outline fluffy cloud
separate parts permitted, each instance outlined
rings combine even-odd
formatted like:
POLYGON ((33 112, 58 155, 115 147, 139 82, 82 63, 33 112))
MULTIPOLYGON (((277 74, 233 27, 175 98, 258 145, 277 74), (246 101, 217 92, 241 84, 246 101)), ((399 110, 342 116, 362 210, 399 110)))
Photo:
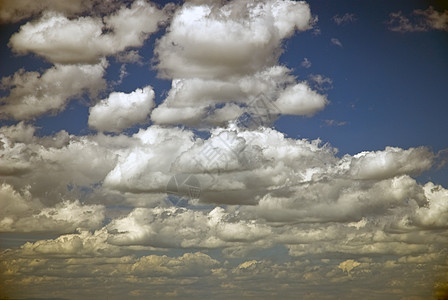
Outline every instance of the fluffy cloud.
POLYGON ((291 70, 281 66, 275 66, 249 76, 227 78, 226 80, 215 80, 195 78, 189 79, 179 79, 173 80, 172 87, 165 101, 154 110, 151 116, 152 120, 159 124, 172 124, 180 123, 196 125, 206 122, 215 125, 225 125, 228 121, 237 119, 246 112, 255 117, 259 117, 267 113, 276 114, 311 115, 323 109, 328 102, 325 96, 319 94, 311 89, 305 82, 295 83, 295 78, 289 74, 291 70), (264 113, 260 109, 269 110, 264 113), (178 115, 181 109, 183 115, 178 115), (224 106, 217 105, 225 102, 224 106))
POLYGON ((135 1, 130 8, 123 7, 114 13, 103 18, 86 16, 70 19, 58 12, 50 11, 45 12, 39 20, 27 23, 21 27, 19 32, 12 36, 9 44, 13 51, 19 54, 25 54, 31 52, 41 56, 54 63, 97 63, 101 57, 116 54, 130 47, 140 47, 149 35, 157 30, 159 23, 166 19, 166 14, 153 5, 143 1, 135 1), (104 33, 105 29, 109 32, 104 33))
POLYGON ((239 74, 250 74, 275 64, 279 54, 281 40, 293 34, 296 29, 302 31, 310 28, 311 14, 308 6, 305 2, 285 1, 269 1, 257 3, 253 3, 246 1, 235 1, 222 6, 204 4, 196 5, 187 3, 176 12, 169 28, 168 34, 160 39, 155 50, 159 62, 157 67, 165 77, 174 78, 189 78, 193 77, 208 78, 224 77, 239 74))
POLYGON ((388 24, 391 31, 402 32, 421 32, 425 31, 434 30, 448 31, 448 10, 441 12, 437 11, 431 6, 425 10, 417 9, 413 11, 410 18, 406 17, 401 11, 389 14, 389 19, 386 23, 388 24))
POLYGON ((12 76, 2 78, 1 89, 9 89, 9 95, 0 99, 2 106, 2 111, 0 117, 5 118, 11 117, 17 120, 24 120, 31 119, 49 112, 57 112, 64 108, 69 99, 82 96, 86 92, 95 97, 105 86, 105 82, 103 78, 107 64, 106 60, 97 64, 91 65, 55 65, 41 74, 38 72, 27 72, 22 69, 18 71, 12 76))
POLYGON ((90 108, 90 113, 88 122, 89 126, 100 131, 118 132, 124 129, 131 127, 132 125, 144 123, 148 120, 149 114, 154 104, 154 90, 149 86, 142 88, 128 94, 119 92, 111 93, 107 99, 102 100, 94 106, 90 108))
POLYGON ((164 77, 173 79, 172 87, 165 101, 153 111, 151 118, 158 124, 221 125, 238 117, 247 112, 246 108, 262 93, 270 102, 280 101, 281 113, 300 115, 310 115, 322 109, 327 102, 325 97, 314 92, 304 83, 297 83, 295 78, 289 74, 290 70, 285 67, 277 65, 283 40, 289 37, 296 31, 310 30, 313 21, 308 5, 304 2, 284 1, 268 1, 256 3, 245 1, 234 1, 223 5, 199 3, 187 3, 176 11, 167 32, 157 43, 155 50, 157 58, 159 74, 164 77), (180 107, 185 113, 179 117, 180 107), (291 94, 300 89, 297 96, 291 94), (311 99, 309 103, 305 103, 307 99, 311 99))
POLYGON ((316 112, 323 109, 328 102, 325 96, 323 96, 312 90, 307 84, 303 83, 299 83, 289 87, 284 91, 276 102, 276 104, 282 114, 299 115, 312 115, 316 112))

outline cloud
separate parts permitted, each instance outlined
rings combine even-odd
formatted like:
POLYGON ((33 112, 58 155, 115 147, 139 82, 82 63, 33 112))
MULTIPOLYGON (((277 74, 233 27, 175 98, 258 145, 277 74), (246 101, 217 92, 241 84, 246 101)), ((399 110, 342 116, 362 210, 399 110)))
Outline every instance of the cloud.
POLYGON ((98 64, 88 65, 62 65, 58 64, 52 67, 41 74, 38 72, 27 72, 23 69, 17 71, 14 75, 2 78, 1 85, 1 89, 9 89, 9 95, 0 99, 2 106, 1 118, 7 118, 11 117, 17 120, 25 120, 32 119, 46 113, 54 113, 63 109, 66 105, 69 99, 82 96, 86 91, 91 97, 95 97, 101 90, 105 88, 105 81, 103 78, 108 63, 104 60, 98 64))
POLYGON ((11 37, 9 45, 15 53, 22 55, 32 52, 54 63, 70 64, 83 63, 97 63, 103 57, 117 54, 131 47, 140 47, 149 35, 158 30, 159 24, 167 18, 165 12, 144 1, 135 1, 129 8, 123 7, 114 13, 103 18, 86 16, 73 19, 69 19, 61 13, 47 10, 40 19, 21 26, 20 30, 11 37))
POLYGON ((0 23, 14 23, 31 17, 39 14, 47 10, 50 10, 62 13, 67 16, 72 17, 78 14, 89 13, 106 13, 111 12, 118 8, 121 4, 119 1, 113 0, 99 1, 101 0, 82 0, 78 1, 62 0, 42 0, 38 2, 31 0, 4 0, 2 3, 2 9, 0 12, 0 23))
POLYGON ((324 120, 326 126, 335 126, 339 127, 340 126, 344 126, 348 124, 348 122, 344 121, 328 120, 324 120))
MULTIPOLYGON (((21 121, 0 128, 0 230, 7 249, 0 251, 0 298, 66 298, 68 291, 76 291, 77 298, 158 299, 238 298, 319 299, 346 298, 349 290, 351 298, 367 298, 432 297, 435 285, 443 291, 446 271, 446 251, 443 237, 448 221, 448 191, 444 187, 412 178, 435 166, 444 158, 425 147, 409 148, 387 147, 379 151, 364 151, 355 155, 338 154, 336 148, 319 140, 292 138, 270 127, 280 114, 312 116, 330 103, 323 92, 331 87, 333 79, 313 74, 300 82, 289 68, 278 63, 285 40, 296 32, 312 29, 315 21, 306 3, 293 1, 191 1, 175 7, 172 22, 157 42, 155 69, 173 82, 162 103, 154 111, 154 90, 149 86, 127 93, 113 91, 90 108, 89 125, 98 132, 76 136, 63 130, 44 137, 29 120, 47 113, 61 111, 69 100, 87 94, 93 99, 105 86, 106 55, 121 63, 120 80, 127 74, 126 63, 142 63, 140 47, 148 36, 169 18, 168 8, 161 10, 148 2, 134 1, 120 7, 107 1, 99 13, 89 11, 101 4, 97 1, 57 2, 45 0, 40 3, 21 1, 25 7, 20 13, 13 2, 8 2, 1 18, 7 22, 33 16, 38 18, 23 25, 10 44, 18 52, 37 54, 56 64, 44 72, 21 71, 2 79, 2 86, 11 93, 1 99, 3 115, 21 121), (196 198, 174 199, 166 193, 170 179, 193 175, 199 182, 200 195, 196 198), (137 133, 119 133, 136 124, 142 124, 137 133), (199 131, 171 124, 186 124, 209 130, 199 131), (30 237, 30 241, 16 247, 8 246, 30 237), (147 125, 149 113, 153 124, 147 125)), ((332 19, 337 23, 352 21, 350 14, 332 19)), ((336 120, 323 120, 329 126, 344 125, 336 120)), ((304 67, 311 63, 305 58, 304 67)))
POLYGON ((328 90, 333 88, 332 83, 333 85, 333 83, 332 79, 319 74, 311 74, 308 76, 312 87, 319 91, 323 91, 328 90))
POLYGON ((221 126, 240 117, 245 112, 250 112, 251 107, 255 105, 263 105, 270 106, 273 114, 282 113, 300 115, 311 115, 323 109, 328 102, 325 96, 319 94, 307 86, 306 82, 296 83, 294 77, 289 74, 291 70, 281 66, 276 66, 248 76, 238 77, 232 77, 225 80, 215 80, 195 78, 173 80, 172 87, 167 97, 163 103, 154 109, 151 118, 156 124, 175 124, 179 123, 195 125, 207 122, 221 126), (226 103, 221 107, 216 106, 221 103, 226 103), (178 115, 181 110, 183 115, 178 115))
POLYGON ((280 44, 283 39, 292 35, 295 30, 303 31, 311 28, 311 16, 308 4, 303 2, 287 1, 267 1, 263 3, 249 3, 245 1, 235 1, 222 6, 210 5, 204 3, 195 5, 191 3, 187 3, 177 10, 169 27, 168 33, 159 40, 155 49, 158 61, 157 68, 162 76, 169 78, 189 78, 193 77, 206 78, 216 78, 234 75, 244 75, 253 73, 274 65, 280 53, 280 44), (248 17, 247 21, 241 18, 244 15, 248 17))
POLYGON ((308 6, 305 2, 283 1, 268 1, 257 3, 251 3, 242 0, 227 3, 222 5, 201 3, 187 3, 176 11, 167 32, 156 44, 155 53, 159 75, 173 80, 172 87, 163 103, 154 109, 151 118, 156 124, 186 124, 192 126, 222 126, 247 112, 246 107, 262 93, 271 102, 279 101, 284 108, 286 99, 295 107, 287 107, 287 114, 309 115, 321 110, 325 104, 324 95, 320 100, 324 105, 313 103, 308 104, 300 103, 295 106, 295 101, 302 102, 307 98, 298 99, 301 95, 292 99, 291 90, 299 89, 313 97, 315 92, 305 87, 306 83, 297 83, 288 68, 278 65, 278 59, 282 51, 282 41, 298 31, 309 30, 314 22, 308 6), (179 116, 181 108, 183 113, 179 116))
POLYGON ((345 13, 344 15, 340 16, 338 14, 332 17, 332 19, 337 25, 341 25, 349 23, 355 22, 357 19, 353 13, 345 13))
POLYGON ((3 183, 0 187, 0 205, 1 209, 0 218, 0 232, 41 232, 64 233, 73 231, 78 228, 99 228, 102 224, 104 217, 104 207, 99 205, 83 205, 78 201, 64 201, 53 207, 44 207, 40 201, 33 198, 29 190, 25 190, 21 193, 15 191, 11 185, 3 183))
POLYGON ((305 57, 303 61, 301 62, 301 66, 304 68, 310 68, 312 64, 311 61, 307 60, 309 59, 305 57))
POLYGON ((275 104, 276 104, 282 114, 301 115, 306 115, 310 116, 314 114, 318 111, 323 109, 329 101, 323 96, 314 91, 308 86, 304 83, 299 83, 295 85, 288 87, 281 95, 275 104))
POLYGON ((346 274, 350 274, 350 271, 359 266, 360 265, 361 265, 360 263, 352 259, 349 259, 339 264, 338 268, 339 268, 343 271, 348 273, 346 274))
POLYGON ((97 130, 101 131, 118 132, 131 126, 137 124, 142 124, 148 121, 149 114, 154 105, 154 92, 151 86, 147 86, 142 89, 138 89, 128 94, 117 92, 111 93, 107 99, 102 100, 94 106, 90 108, 90 113, 88 121, 89 126, 97 130))
POLYGON ((343 46, 339 39, 335 38, 331 38, 331 43, 339 47, 343 48, 343 46))
POLYGON ((389 20, 385 23, 389 25, 389 29, 392 31, 404 33, 405 32, 424 32, 432 30, 448 31, 448 10, 441 12, 436 11, 431 5, 425 10, 417 9, 412 12, 410 17, 406 17, 401 11, 390 13, 389 20))

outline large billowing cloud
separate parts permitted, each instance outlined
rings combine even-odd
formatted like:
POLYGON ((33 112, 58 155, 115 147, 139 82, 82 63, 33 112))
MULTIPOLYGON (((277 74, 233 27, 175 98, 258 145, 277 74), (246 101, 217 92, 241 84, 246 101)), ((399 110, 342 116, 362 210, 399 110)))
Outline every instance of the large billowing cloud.
POLYGON ((41 56, 54 63, 94 63, 104 56, 113 55, 125 50, 130 47, 140 47, 149 35, 157 30, 159 23, 166 19, 165 11, 160 10, 154 5, 142 0, 134 2, 130 8, 124 7, 112 14, 103 18, 86 16, 73 19, 67 18, 62 12, 46 11, 39 20, 27 23, 21 27, 19 32, 11 37, 9 45, 18 54, 34 53, 41 56))
POLYGON ((262 94, 271 101, 279 100, 275 113, 298 115, 311 115, 324 108, 328 101, 325 96, 317 93, 308 87, 305 82, 297 83, 287 67, 277 65, 279 56, 282 52, 282 41, 293 35, 295 31, 304 31, 310 29, 314 21, 308 5, 304 2, 286 1, 265 1, 261 2, 235 1, 222 5, 218 3, 187 3, 176 11, 167 33, 157 43, 155 51, 157 58, 157 68, 161 76, 173 79, 172 87, 165 101, 152 112, 152 120, 159 124, 175 124, 180 123, 192 125, 210 124, 221 125, 247 112, 247 106, 262 94), (185 112, 179 119, 178 115, 181 110, 185 112))

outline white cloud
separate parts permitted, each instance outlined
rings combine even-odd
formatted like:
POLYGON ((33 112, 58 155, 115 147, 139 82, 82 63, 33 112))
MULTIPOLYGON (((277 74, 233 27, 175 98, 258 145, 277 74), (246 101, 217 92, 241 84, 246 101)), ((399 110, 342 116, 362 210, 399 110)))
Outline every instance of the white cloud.
POLYGON ((311 16, 308 5, 304 2, 286 1, 267 1, 263 3, 252 3, 245 1, 234 1, 221 6, 204 4, 196 5, 187 3, 177 10, 169 27, 168 33, 159 40, 155 50, 158 58, 158 68, 162 75, 169 78, 189 78, 193 77, 208 78, 214 78, 232 75, 242 75, 254 73, 275 64, 279 54, 281 40, 290 36, 296 29, 302 31, 310 28, 311 16), (243 15, 250 19, 241 18, 243 15))
MULTIPOLYGON (((289 37, 296 31, 302 31, 310 29, 313 23, 308 5, 304 2, 284 1, 269 1, 253 3, 241 0, 227 3, 222 5, 202 3, 187 3, 176 11, 167 32, 156 44, 157 68, 161 76, 172 79, 172 87, 165 101, 154 110, 151 117, 154 122, 160 124, 185 124, 198 126, 215 125, 221 126, 237 117, 246 111, 245 107, 262 93, 272 102, 283 96, 291 99, 291 90, 307 84, 298 83, 287 68, 278 65, 278 58, 282 51, 282 40, 289 37), (184 113, 179 117, 180 107, 184 113)), ((300 103, 293 109, 288 109, 288 114, 310 115, 321 109, 322 105, 300 103), (306 107, 305 111, 297 106, 306 107)), ((304 102, 306 98, 289 102, 304 102)), ((310 88, 303 89, 314 95, 310 88)))
POLYGON ((337 46, 342 48, 343 46, 339 39, 335 38, 331 38, 331 43, 337 46))
POLYGON ((300 115, 306 115, 310 116, 321 110, 325 107, 328 102, 325 96, 321 95, 314 91, 308 86, 304 82, 289 87, 281 94, 279 98, 275 103, 280 110, 281 114, 300 115))
POLYGON ((97 130, 101 131, 118 132, 131 126, 137 124, 142 124, 148 121, 149 115, 154 105, 154 92, 151 86, 147 86, 142 89, 138 89, 128 94, 119 92, 111 93, 107 99, 102 100, 94 106, 90 108, 90 113, 88 122, 89 126, 97 130))
POLYGON ((432 165, 434 158, 434 154, 430 152, 427 148, 422 147, 418 148, 412 148, 405 150, 393 147, 386 147, 385 151, 369 152, 362 152, 354 156, 351 160, 351 173, 354 178, 365 179, 372 179, 385 178, 408 174, 412 175, 417 174, 429 169, 432 165))
POLYGON ((226 80, 215 80, 195 78, 173 80, 172 87, 165 101, 153 111, 151 118, 155 123, 162 124, 180 123, 194 125, 205 121, 217 125, 225 125, 227 121, 235 120, 243 113, 249 110, 251 106, 259 100, 265 101, 267 105, 271 105, 273 114, 283 113, 299 115, 310 115, 324 108, 327 103, 325 96, 320 95, 307 86, 306 82, 295 83, 295 78, 289 74, 291 70, 281 66, 275 66, 249 76, 227 78, 226 80), (285 112, 277 111, 280 107, 276 108, 275 105, 285 107, 284 101, 291 102, 290 108, 286 108, 285 112), (222 108, 215 107, 220 103, 226 103, 222 108), (276 102, 272 100, 279 98, 276 102))
POLYGON ((425 10, 417 9, 413 11, 410 17, 406 17, 401 11, 390 13, 389 19, 386 23, 391 31, 402 32, 423 32, 431 30, 435 30, 448 31, 448 10, 441 12, 436 11, 431 5, 425 10))
POLYGON ((9 89, 9 95, 0 99, 0 101, 3 105, 0 117, 5 118, 11 117, 17 120, 24 120, 31 119, 46 113, 57 112, 63 109, 67 103, 69 99, 82 96, 86 91, 94 98, 105 86, 105 81, 103 78, 107 64, 106 60, 97 64, 91 65, 55 65, 41 74, 37 72, 27 72, 22 69, 18 71, 12 76, 2 78, 1 89, 9 89))
POLYGON ((41 56, 54 63, 97 63, 101 57, 117 54, 131 47, 140 47, 149 35, 157 30, 160 22, 164 21, 167 17, 163 11, 144 1, 134 1, 130 8, 123 7, 114 13, 101 19, 97 17, 80 17, 73 19, 69 19, 61 13, 52 11, 46 11, 41 18, 37 21, 27 23, 21 27, 18 33, 12 35, 9 44, 13 51, 19 54, 26 54, 31 52, 41 56), (104 29, 110 30, 103 34, 104 29))

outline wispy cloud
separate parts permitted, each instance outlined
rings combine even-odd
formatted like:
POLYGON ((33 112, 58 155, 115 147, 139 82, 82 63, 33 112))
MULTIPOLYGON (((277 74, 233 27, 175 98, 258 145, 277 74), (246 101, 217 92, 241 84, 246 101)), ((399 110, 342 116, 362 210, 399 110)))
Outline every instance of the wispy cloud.
POLYGON ((301 66, 304 68, 309 68, 313 65, 312 64, 310 60, 307 60, 309 59, 305 57, 303 61, 301 62, 301 66))
POLYGON ((353 13, 345 13, 345 14, 341 16, 337 15, 333 16, 332 19, 337 25, 341 25, 349 23, 355 22, 357 19, 353 13))
POLYGON ((331 78, 326 77, 320 74, 310 74, 308 77, 311 85, 315 88, 320 91, 325 91, 333 88, 332 87, 333 82, 331 78))
POLYGON ((349 123, 345 121, 328 120, 324 120, 324 125, 330 127, 334 126, 338 127, 347 125, 349 123))
POLYGON ((335 38, 331 38, 331 43, 337 46, 342 48, 343 46, 339 39, 335 38))
POLYGON ((390 13, 389 19, 386 23, 391 31, 400 32, 402 33, 407 32, 423 32, 433 30, 448 31, 448 10, 441 12, 437 11, 431 6, 425 10, 417 9, 412 12, 409 16, 405 16, 401 11, 390 13))

